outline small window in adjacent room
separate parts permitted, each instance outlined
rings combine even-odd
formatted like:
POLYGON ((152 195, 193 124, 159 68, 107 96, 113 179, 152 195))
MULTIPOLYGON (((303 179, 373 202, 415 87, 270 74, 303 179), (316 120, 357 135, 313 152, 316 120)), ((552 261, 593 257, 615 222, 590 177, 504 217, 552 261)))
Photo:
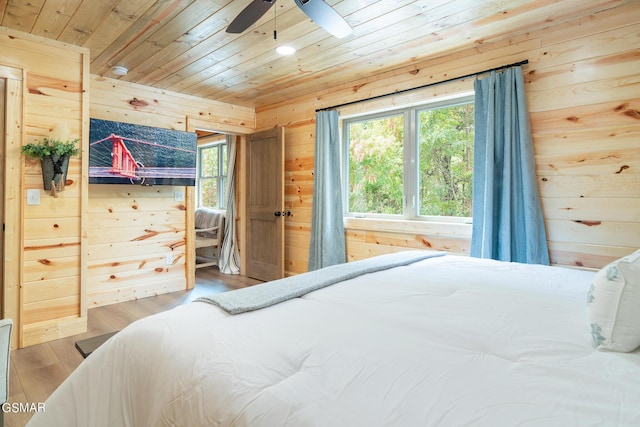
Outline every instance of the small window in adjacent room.
POLYGON ((216 143, 198 147, 198 180, 197 184, 198 202, 198 206, 203 206, 215 208, 224 209, 226 197, 225 190, 227 175, 227 143, 216 143))
POLYGON ((383 113, 348 118, 343 121, 344 164, 345 211, 351 216, 372 216, 405 219, 470 220, 472 205, 474 114, 474 96, 467 94, 460 97, 383 113))

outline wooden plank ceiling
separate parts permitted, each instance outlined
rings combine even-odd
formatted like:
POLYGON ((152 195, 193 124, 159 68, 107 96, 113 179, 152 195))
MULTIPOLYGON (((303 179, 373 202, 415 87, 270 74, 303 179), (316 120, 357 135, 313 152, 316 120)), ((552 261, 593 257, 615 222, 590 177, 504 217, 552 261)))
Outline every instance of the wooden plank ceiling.
POLYGON ((455 51, 513 37, 570 19, 590 14, 635 0, 325 0, 343 16, 353 29, 353 34, 339 40, 318 27, 290 0, 279 0, 269 12, 242 34, 225 33, 226 27, 252 0, 0 0, 0 25, 91 49, 91 74, 109 77, 259 109, 316 93, 340 83, 355 82, 374 73, 389 71, 455 51), (277 43, 293 45, 298 52, 286 58, 276 53, 273 32, 276 27, 278 38, 277 43), (125 66, 130 72, 121 78, 113 74, 111 68, 116 65, 125 66))

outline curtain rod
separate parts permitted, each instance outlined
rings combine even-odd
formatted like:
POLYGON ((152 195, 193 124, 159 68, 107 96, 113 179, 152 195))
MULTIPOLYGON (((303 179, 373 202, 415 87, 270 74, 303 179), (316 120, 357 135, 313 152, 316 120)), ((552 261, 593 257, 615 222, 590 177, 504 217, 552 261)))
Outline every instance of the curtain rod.
POLYGON ((361 100, 353 101, 324 108, 316 109, 315 112, 325 111, 359 103, 378 99, 389 96, 400 94, 411 91, 422 89, 433 86, 467 78, 494 71, 502 70, 508 68, 528 64, 528 59, 515 63, 494 68, 458 77, 452 78, 442 81, 427 84, 412 88, 405 89, 390 93, 375 96, 367 98, 361 100))

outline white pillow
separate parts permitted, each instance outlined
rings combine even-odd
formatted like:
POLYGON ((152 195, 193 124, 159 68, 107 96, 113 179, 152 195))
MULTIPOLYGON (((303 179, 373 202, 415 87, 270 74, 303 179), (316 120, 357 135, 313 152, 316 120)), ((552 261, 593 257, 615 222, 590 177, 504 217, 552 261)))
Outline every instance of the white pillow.
POLYGON ((598 350, 629 352, 640 346, 640 250, 609 264, 600 270, 594 278, 588 296, 587 305, 592 337, 594 345, 598 350))

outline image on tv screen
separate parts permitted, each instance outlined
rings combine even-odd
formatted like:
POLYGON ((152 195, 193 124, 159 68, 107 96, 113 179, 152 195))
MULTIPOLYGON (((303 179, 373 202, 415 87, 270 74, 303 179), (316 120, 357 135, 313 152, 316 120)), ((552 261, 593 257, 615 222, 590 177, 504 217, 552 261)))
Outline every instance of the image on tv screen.
POLYGON ((178 186, 194 186, 196 171, 197 137, 195 133, 91 118, 90 125, 89 165, 89 184, 173 185, 178 186))

